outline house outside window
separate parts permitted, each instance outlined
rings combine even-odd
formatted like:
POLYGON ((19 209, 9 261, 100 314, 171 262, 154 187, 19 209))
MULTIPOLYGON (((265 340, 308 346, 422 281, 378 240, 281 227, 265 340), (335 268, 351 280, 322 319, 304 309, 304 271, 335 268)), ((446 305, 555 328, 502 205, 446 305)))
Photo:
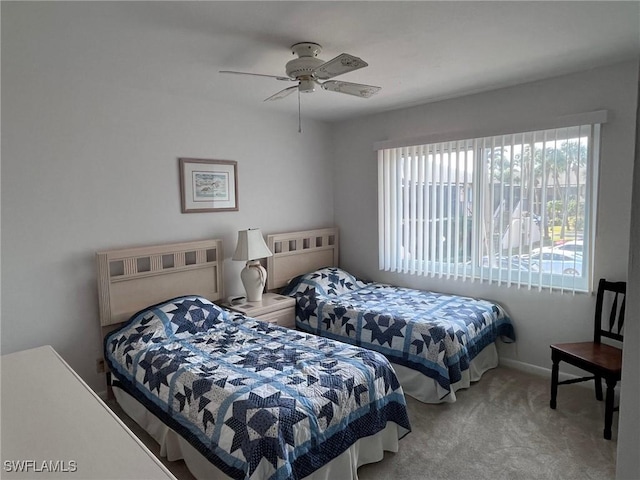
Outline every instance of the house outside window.
POLYGON ((468 139, 378 149, 379 237, 380 270, 495 283, 500 285, 569 291, 590 291, 592 283, 592 258, 595 221, 600 123, 593 122, 547 129, 468 139))

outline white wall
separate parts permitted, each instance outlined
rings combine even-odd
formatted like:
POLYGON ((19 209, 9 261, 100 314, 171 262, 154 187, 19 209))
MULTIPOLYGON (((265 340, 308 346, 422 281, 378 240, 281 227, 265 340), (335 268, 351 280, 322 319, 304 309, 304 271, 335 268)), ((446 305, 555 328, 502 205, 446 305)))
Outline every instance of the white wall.
POLYGON ((505 358, 541 367, 550 367, 549 343, 555 342, 588 339, 592 336, 594 297, 586 295, 552 294, 524 289, 498 287, 485 284, 389 273, 378 271, 377 234, 377 158, 372 146, 376 141, 421 136, 437 133, 477 131, 479 125, 483 128, 509 127, 513 123, 530 122, 565 115, 603 109, 609 110, 609 122, 603 127, 595 270, 595 278, 604 277, 617 280, 627 279, 635 118, 638 74, 636 61, 610 67, 495 91, 342 122, 334 128, 335 182, 334 186, 335 220, 341 231, 341 264, 354 273, 367 278, 404 285, 489 298, 502 302, 513 318, 517 334, 522 341, 501 348, 501 355, 505 358))
MULTIPOLYGON (((475 131, 479 124, 483 128, 498 128, 516 122, 531 122, 564 115, 603 109, 609 110, 609 121, 602 130, 601 160, 596 247, 595 278, 604 277, 617 280, 627 280, 631 223, 632 184, 638 96, 638 61, 529 84, 343 122, 333 127, 334 185, 335 219, 341 230, 341 263, 347 270, 366 278, 414 287, 444 291, 494 299, 505 305, 513 318, 519 342, 500 348, 501 358, 514 363, 521 362, 543 372, 551 366, 549 344, 553 342, 587 340, 592 336, 594 297, 585 295, 564 295, 513 288, 508 289, 474 283, 394 274, 378 271, 377 264, 377 167, 373 144, 378 141, 439 133, 475 131)), ((637 263, 640 238, 638 231, 638 172, 636 171, 633 232, 634 250, 627 321, 635 323, 626 329, 625 344, 631 345, 635 354, 625 352, 622 395, 623 403, 619 419, 620 429, 618 441, 618 479, 640 479, 638 455, 638 380, 640 372, 636 345, 640 344, 636 313, 640 294, 637 263)))
MULTIPOLYGON (((104 390, 104 377, 95 373, 95 361, 101 354, 94 253, 100 249, 222 237, 225 250, 225 286, 228 294, 243 292, 238 276, 243 264, 231 261, 238 229, 261 227, 264 234, 333 224, 332 175, 328 157, 328 125, 307 120, 304 134, 298 134, 296 113, 282 118, 257 111, 246 111, 162 92, 134 89, 118 84, 118 76, 97 83, 85 71, 70 69, 63 49, 49 48, 45 59, 37 45, 53 40, 40 36, 39 23, 47 20, 36 16, 5 15, 4 5, 2 23, 2 275, 1 348, 2 354, 50 343, 95 390, 104 390), (180 156, 237 160, 239 175, 239 212, 180 214, 178 160, 180 156), (51 57, 54 50, 61 58, 51 57)), ((74 55, 83 55, 82 36, 75 45, 74 55)))

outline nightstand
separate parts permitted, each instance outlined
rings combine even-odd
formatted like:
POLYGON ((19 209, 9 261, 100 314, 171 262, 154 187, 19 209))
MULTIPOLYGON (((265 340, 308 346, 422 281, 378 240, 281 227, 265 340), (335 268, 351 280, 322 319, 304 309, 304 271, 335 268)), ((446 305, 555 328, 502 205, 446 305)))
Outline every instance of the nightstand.
POLYGON ((248 302, 232 305, 227 303, 223 304, 224 307, 257 319, 289 328, 295 328, 295 299, 292 297, 271 293, 264 293, 260 302, 248 302))

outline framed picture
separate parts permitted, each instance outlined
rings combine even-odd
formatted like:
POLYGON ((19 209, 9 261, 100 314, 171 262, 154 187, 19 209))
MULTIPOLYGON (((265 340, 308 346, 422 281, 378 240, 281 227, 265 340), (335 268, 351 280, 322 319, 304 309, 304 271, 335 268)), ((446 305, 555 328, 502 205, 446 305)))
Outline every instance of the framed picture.
POLYGON ((181 202, 181 209, 182 213, 238 211, 238 184, 237 161, 184 158, 179 158, 181 202))

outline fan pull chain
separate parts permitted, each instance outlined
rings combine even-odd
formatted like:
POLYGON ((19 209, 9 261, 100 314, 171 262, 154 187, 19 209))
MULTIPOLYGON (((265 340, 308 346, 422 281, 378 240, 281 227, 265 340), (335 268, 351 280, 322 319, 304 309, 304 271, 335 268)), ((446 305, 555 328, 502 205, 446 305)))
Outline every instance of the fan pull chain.
POLYGON ((300 91, 299 88, 297 92, 298 98, 298 116, 299 124, 298 133, 302 133, 301 120, 301 106, 300 95, 300 91))

